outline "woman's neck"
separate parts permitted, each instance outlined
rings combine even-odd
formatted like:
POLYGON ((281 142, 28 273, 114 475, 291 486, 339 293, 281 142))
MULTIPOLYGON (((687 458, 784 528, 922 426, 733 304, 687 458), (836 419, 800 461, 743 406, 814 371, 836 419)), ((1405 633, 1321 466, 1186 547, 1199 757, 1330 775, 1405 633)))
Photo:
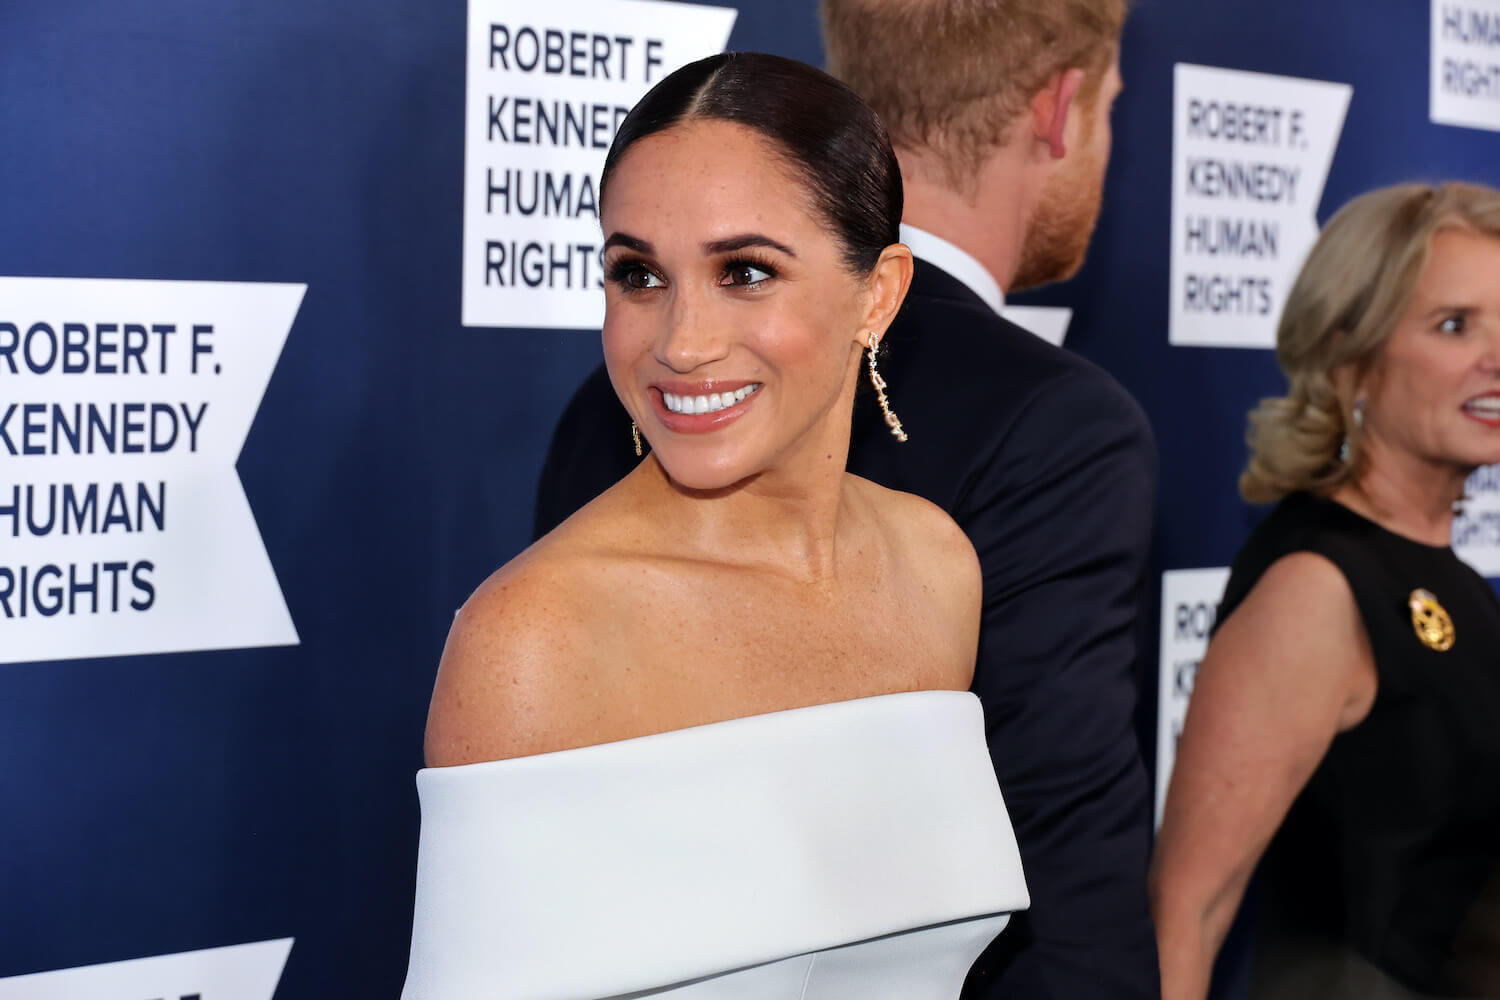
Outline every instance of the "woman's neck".
POLYGON ((644 487, 653 494, 648 501, 661 507, 654 520, 662 526, 663 546, 686 556, 761 568, 809 583, 833 576, 851 505, 850 477, 846 474, 848 427, 805 443, 782 463, 722 490, 695 491, 674 483, 654 456, 643 462, 644 487))
POLYGON ((660 550, 687 557, 760 569, 805 583, 829 581, 835 576, 843 542, 849 534, 850 514, 858 512, 859 497, 846 470, 851 436, 854 397, 861 371, 861 355, 857 350, 852 352, 841 393, 824 416, 779 455, 771 467, 727 488, 711 491, 690 490, 674 482, 653 454, 638 469, 648 505, 659 506, 651 520, 660 527, 660 550))
POLYGON ((1450 544, 1455 505, 1462 499, 1464 485, 1472 470, 1449 464, 1439 464, 1411 455, 1396 455, 1373 440, 1369 444, 1366 468, 1359 478, 1334 491, 1333 498, 1395 533, 1427 545, 1445 547, 1450 544))

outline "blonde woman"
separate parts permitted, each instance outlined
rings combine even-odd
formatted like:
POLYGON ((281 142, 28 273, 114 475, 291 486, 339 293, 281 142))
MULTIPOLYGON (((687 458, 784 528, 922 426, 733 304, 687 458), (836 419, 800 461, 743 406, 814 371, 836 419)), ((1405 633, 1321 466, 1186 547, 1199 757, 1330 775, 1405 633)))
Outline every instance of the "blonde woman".
POLYGON ((1454 183, 1389 187, 1363 195, 1341 209, 1324 231, 1290 293, 1278 334, 1278 359, 1290 382, 1286 397, 1265 401, 1251 417, 1252 457, 1239 485, 1247 501, 1278 504, 1247 542, 1235 562, 1182 735, 1152 869, 1152 895, 1166 1000, 1201 1000, 1207 993, 1214 960, 1252 876, 1258 870, 1252 989, 1254 998, 1500 997, 1500 604, 1488 583, 1459 560, 1449 546, 1452 518, 1471 472, 1500 459, 1500 190, 1454 183))

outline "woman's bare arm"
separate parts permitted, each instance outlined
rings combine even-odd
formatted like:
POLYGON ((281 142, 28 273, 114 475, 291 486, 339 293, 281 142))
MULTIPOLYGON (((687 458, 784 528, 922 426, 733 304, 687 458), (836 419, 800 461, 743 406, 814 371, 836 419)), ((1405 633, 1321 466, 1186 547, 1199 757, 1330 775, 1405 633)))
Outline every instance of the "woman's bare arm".
POLYGON ((1305 552, 1288 555, 1272 565, 1217 633, 1199 669, 1177 756, 1150 873, 1151 904, 1158 938, 1164 1000, 1202 1000, 1207 994, 1215 957, 1237 911, 1250 876, 1290 806, 1323 757, 1336 734, 1363 719, 1374 700, 1376 677, 1369 641, 1348 583, 1336 566, 1322 556, 1305 552))

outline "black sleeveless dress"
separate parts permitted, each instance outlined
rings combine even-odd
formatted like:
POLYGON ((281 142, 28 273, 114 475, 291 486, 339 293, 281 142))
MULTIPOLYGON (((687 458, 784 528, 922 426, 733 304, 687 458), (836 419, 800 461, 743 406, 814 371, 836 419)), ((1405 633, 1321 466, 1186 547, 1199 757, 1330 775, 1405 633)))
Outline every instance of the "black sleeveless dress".
MULTIPOLYGON (((1234 563, 1218 619, 1226 621, 1271 563, 1295 551, 1324 555, 1341 570, 1353 592, 1373 649, 1379 687, 1371 712, 1359 725, 1337 736, 1270 843, 1257 873, 1257 907, 1251 995, 1256 1000, 1377 1000, 1419 997, 1500 997, 1500 602, 1491 586, 1447 548, 1424 545, 1390 532, 1338 503, 1306 493, 1285 498, 1253 534, 1234 563)), ((1323 627, 1315 618, 1285 622, 1286 629, 1309 630, 1323 627)))

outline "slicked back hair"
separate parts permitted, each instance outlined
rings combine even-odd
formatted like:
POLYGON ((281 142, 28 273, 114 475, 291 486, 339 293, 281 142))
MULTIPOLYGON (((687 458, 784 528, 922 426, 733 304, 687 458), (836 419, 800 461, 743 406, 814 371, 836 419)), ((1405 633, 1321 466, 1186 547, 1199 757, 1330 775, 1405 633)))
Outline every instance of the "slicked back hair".
POLYGON ((841 246, 846 264, 854 274, 870 274, 884 249, 897 242, 904 198, 899 167, 884 125, 850 87, 812 66, 779 56, 742 52, 718 54, 686 65, 658 82, 624 118, 605 159, 600 185, 600 204, 606 204, 610 177, 634 142, 691 121, 714 120, 737 124, 758 132, 801 178, 815 209, 821 214, 841 246))

